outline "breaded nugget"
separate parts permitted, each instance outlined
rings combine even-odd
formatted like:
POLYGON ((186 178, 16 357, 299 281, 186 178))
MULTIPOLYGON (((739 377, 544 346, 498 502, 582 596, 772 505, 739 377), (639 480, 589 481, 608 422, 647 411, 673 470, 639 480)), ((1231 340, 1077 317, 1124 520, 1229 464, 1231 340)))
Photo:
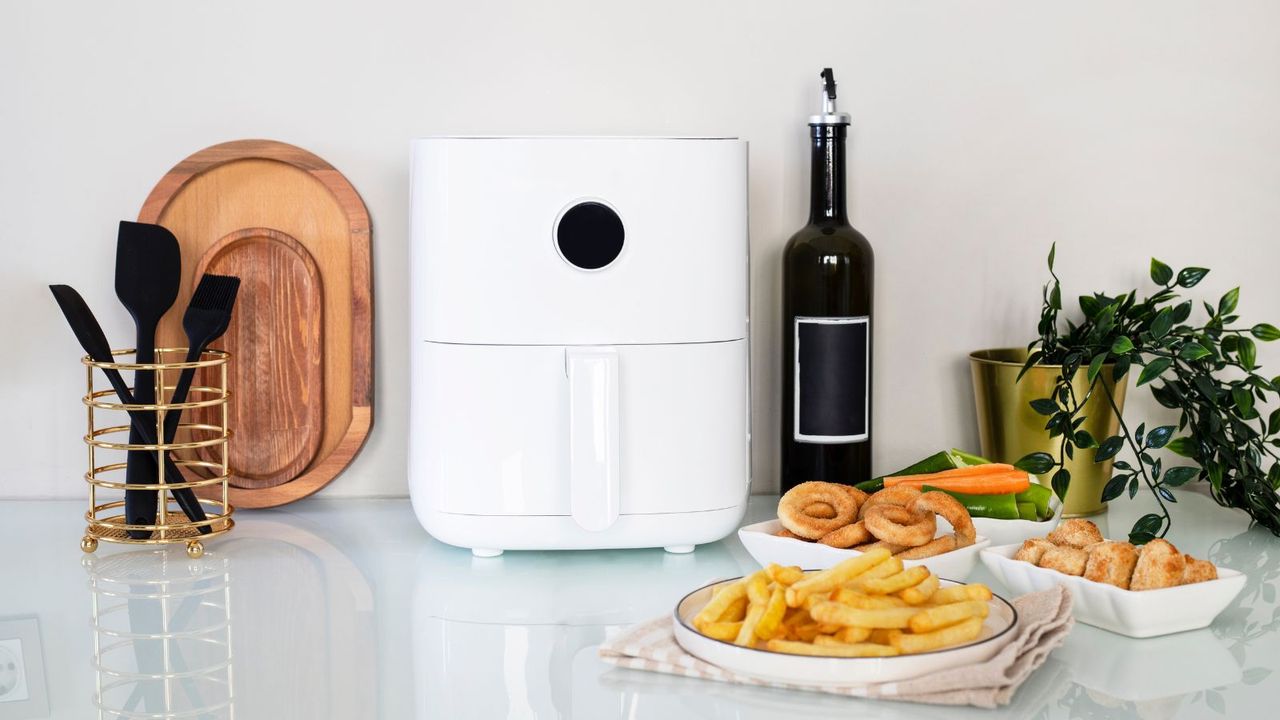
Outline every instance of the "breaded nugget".
POLYGON ((1175 546, 1163 539, 1154 539, 1142 547, 1130 582, 1130 589, 1136 591, 1171 587, 1181 584, 1186 564, 1183 554, 1179 552, 1175 546))
POLYGON ((1083 548, 1087 546, 1105 540, 1096 525, 1087 519, 1073 518, 1064 521, 1053 531, 1046 538, 1055 545, 1065 545, 1077 548, 1083 548))
POLYGON ((1138 550, 1128 542, 1118 541, 1105 541, 1091 545, 1087 550, 1088 558, 1083 577, 1088 580, 1110 584, 1123 589, 1129 589, 1132 574, 1138 558, 1138 550))
POLYGON ((1045 551, 1055 546, 1050 542, 1043 538, 1030 538, 1025 541, 1012 558, 1016 560, 1037 564, 1045 551))
POLYGON ((1062 545, 1055 545, 1044 552, 1036 564, 1040 567, 1054 570, 1068 575, 1079 576, 1083 574, 1088 558, 1088 553, 1083 549, 1062 545))
POLYGON ((1181 584, 1188 584, 1218 579, 1218 575, 1216 567, 1212 562, 1205 560, 1200 560, 1184 554, 1184 559, 1185 565, 1181 581, 1181 584))

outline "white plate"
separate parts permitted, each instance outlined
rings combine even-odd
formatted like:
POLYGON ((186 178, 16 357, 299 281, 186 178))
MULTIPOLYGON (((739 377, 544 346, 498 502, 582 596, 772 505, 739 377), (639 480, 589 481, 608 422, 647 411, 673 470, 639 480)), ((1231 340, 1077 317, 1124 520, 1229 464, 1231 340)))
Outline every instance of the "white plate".
POLYGON ((1039 567, 1028 562, 1012 559, 1021 544, 1011 544, 985 549, 981 554, 982 562, 1010 591, 1019 595, 1064 584, 1073 595, 1073 615, 1081 622, 1130 637, 1147 638, 1206 627, 1236 596, 1244 586, 1246 578, 1241 572, 1218 567, 1219 579, 1157 590, 1132 591, 1039 567))
MULTIPOLYGON (((722 583, 717 582, 694 591, 677 603, 673 619, 674 634, 679 645, 694 656, 729 671, 772 682, 814 686, 852 687, 875 683, 901 681, 950 668, 987 661, 1012 639, 1018 616, 1012 605, 997 595, 990 602, 990 612, 979 639, 965 645, 912 655, 868 658, 829 657, 792 655, 745 647, 703 636, 692 628, 692 619, 710 599, 713 589, 722 583)), ((941 580, 943 586, 958 584, 948 580, 941 580)))
MULTIPOLYGON (((791 538, 779 537, 775 534, 783 528, 777 519, 741 527, 738 532, 739 539, 755 560, 763 566, 770 563, 813 569, 826 569, 846 559, 862 555, 859 551, 835 548, 818 543, 791 538)), ((988 538, 979 535, 973 545, 924 559, 902 561, 905 567, 925 565, 938 576, 956 580, 966 579, 977 564, 979 551, 991 543, 988 538)), ((939 520, 940 533, 946 522, 939 520)), ((948 526, 945 532, 951 532, 948 526)))
POLYGON ((1020 544, 1027 539, 1035 537, 1043 537, 1055 528, 1062 513, 1062 504, 1055 494, 1050 501, 1051 517, 1045 521, 1009 520, 973 517, 972 521, 978 534, 989 538, 992 546, 1011 544, 1020 544))

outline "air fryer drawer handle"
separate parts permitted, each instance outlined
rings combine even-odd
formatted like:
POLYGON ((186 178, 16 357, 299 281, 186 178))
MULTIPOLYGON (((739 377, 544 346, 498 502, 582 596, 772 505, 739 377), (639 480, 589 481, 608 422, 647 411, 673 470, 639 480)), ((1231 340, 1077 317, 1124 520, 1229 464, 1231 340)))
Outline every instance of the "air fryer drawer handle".
POLYGON ((566 350, 566 369, 569 387, 569 439, 571 514, 577 524, 587 531, 602 531, 613 525, 619 514, 620 474, 619 458, 618 355, 614 348, 571 348, 566 350))

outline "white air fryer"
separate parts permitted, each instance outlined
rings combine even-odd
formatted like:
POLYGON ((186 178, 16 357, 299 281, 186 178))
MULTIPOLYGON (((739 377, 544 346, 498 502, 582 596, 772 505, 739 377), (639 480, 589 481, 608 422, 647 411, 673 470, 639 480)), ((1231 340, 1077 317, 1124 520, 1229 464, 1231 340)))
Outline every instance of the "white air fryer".
POLYGON ((656 547, 683 553, 732 533, 744 514, 749 486, 747 144, 732 138, 460 138, 416 139, 412 159, 412 350, 409 484, 415 510, 426 531, 441 541, 490 556, 508 549, 586 549, 656 547))

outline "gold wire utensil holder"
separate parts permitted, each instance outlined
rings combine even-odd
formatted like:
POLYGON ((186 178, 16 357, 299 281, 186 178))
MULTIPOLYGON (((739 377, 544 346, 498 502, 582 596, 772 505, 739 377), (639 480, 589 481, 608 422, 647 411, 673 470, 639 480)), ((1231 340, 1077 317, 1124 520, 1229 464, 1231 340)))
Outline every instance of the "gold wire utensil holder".
MULTIPOLYGON (((88 470, 84 477, 89 486, 89 508, 85 515, 87 526, 80 548, 87 553, 96 551, 99 541, 144 545, 185 543, 188 556, 199 559, 204 551, 202 540, 229 532, 234 525, 232 506, 228 503, 229 453, 227 366, 230 354, 219 350, 205 350, 196 362, 185 362, 187 348, 157 348, 155 363, 97 362, 87 356, 80 361, 86 368, 86 393, 82 399, 87 411, 88 470), (123 404, 112 389, 95 388, 95 370, 115 369, 128 379, 138 370, 153 370, 156 404, 123 404), (156 482, 125 484, 126 455, 120 455, 117 462, 101 463, 100 455, 114 451, 143 451, 155 453, 158 469, 156 482), (156 524, 128 524, 121 492, 156 492, 157 509, 156 524), (117 415, 121 411, 154 413, 156 444, 129 443, 129 417, 117 415), (186 488, 196 493, 207 518, 197 521, 189 519, 169 493, 186 488), (182 369, 197 368, 197 379, 217 384, 192 385, 185 402, 173 403, 171 396, 182 369), (185 413, 171 443, 165 443, 165 416, 172 411, 185 413), (177 478, 166 476, 166 455, 185 473, 177 478), (99 421, 122 416, 125 424, 98 425, 99 421), (211 414, 217 422, 192 421, 197 410, 205 420, 211 414), (100 490, 107 490, 116 499, 100 502, 100 490), (144 537, 129 537, 135 530, 145 533, 144 537)), ((133 349, 112 351, 113 359, 136 354, 133 349)))

